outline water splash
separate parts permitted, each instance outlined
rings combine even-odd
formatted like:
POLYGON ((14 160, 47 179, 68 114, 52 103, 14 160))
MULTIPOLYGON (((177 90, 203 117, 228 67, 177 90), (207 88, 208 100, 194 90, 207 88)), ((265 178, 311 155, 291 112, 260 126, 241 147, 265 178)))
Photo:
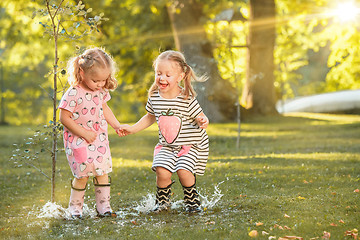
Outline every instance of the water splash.
POLYGON ((180 200, 172 202, 171 209, 179 209, 184 207, 184 202, 183 200, 180 200))
POLYGON ((36 216, 39 218, 51 218, 60 219, 64 218, 64 217, 66 210, 66 209, 55 203, 51 202, 47 202, 40 210, 40 213, 36 216))
POLYGON ((150 193, 149 193, 144 197, 143 198, 138 205, 133 208, 133 209, 139 213, 145 213, 150 212, 153 208, 154 210, 155 204, 155 195, 150 193))
MULTIPOLYGON (((118 212, 116 210, 117 218, 125 219, 128 215, 134 216, 138 216, 138 214, 147 213, 151 212, 155 207, 155 193, 148 193, 140 202, 136 202, 134 207, 126 208, 121 208, 118 212)), ((60 205, 56 203, 51 202, 47 202, 40 210, 35 212, 29 213, 34 215, 38 218, 43 219, 61 219, 72 220, 72 218, 68 208, 65 208, 60 205)), ((202 208, 210 209, 217 206, 223 195, 219 187, 224 181, 216 185, 215 185, 213 194, 209 195, 202 194, 199 188, 199 194, 202 208)), ((87 204, 83 204, 83 218, 96 218, 97 215, 95 207, 90 208, 87 204)), ((171 209, 174 210, 178 210, 184 208, 184 200, 177 200, 177 196, 173 194, 171 209)))
MULTIPOLYGON (((219 186, 225 181, 221 182, 215 186, 214 193, 210 196, 208 196, 201 194, 200 189, 199 192, 198 190, 201 201, 201 206, 204 208, 210 209, 217 205, 220 200, 224 194, 222 194, 220 188, 219 190, 219 186)), ((155 194, 153 193, 149 193, 132 209, 139 213, 148 213, 155 208, 155 194)), ((171 196, 172 200, 171 207, 172 210, 180 209, 184 207, 184 201, 182 200, 176 200, 176 196, 171 196)))
MULTIPOLYGON (((132 209, 140 213, 148 213, 152 211, 155 207, 155 194, 151 193, 149 193, 132 209)), ((171 199, 172 197, 171 209, 173 210, 182 208, 184 206, 183 201, 184 200, 179 200, 175 201, 176 196, 172 196, 171 199)))
MULTIPOLYGON (((73 219, 68 208, 64 208, 56 203, 51 202, 47 202, 40 210, 41 211, 37 214, 37 218, 47 218, 62 219, 71 220, 73 219)), ((89 217, 93 218, 97 215, 95 209, 93 209, 89 208, 87 204, 83 204, 83 217, 89 217)))
POLYGON ((210 209, 217 205, 217 204, 220 200, 224 194, 222 194, 220 188, 219 190, 219 186, 225 181, 223 181, 221 182, 215 186, 214 193, 210 196, 208 196, 202 195, 200 191, 199 190, 199 194, 201 198, 201 206, 204 208, 210 209))

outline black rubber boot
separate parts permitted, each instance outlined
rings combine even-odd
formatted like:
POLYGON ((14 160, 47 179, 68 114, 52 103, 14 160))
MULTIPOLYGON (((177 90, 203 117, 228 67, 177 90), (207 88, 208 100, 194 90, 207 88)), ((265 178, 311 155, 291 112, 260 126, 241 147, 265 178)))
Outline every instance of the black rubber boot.
POLYGON ((184 187, 183 185, 184 196, 184 200, 185 208, 186 212, 193 213, 197 213, 202 211, 200 204, 200 199, 196 189, 196 183, 193 183, 195 184, 189 187, 184 187))
POLYGON ((171 205, 170 199, 171 193, 171 188, 172 184, 176 181, 172 181, 167 187, 163 188, 157 187, 155 206, 155 207, 152 211, 156 213, 162 212, 163 211, 167 211, 170 209, 171 205))

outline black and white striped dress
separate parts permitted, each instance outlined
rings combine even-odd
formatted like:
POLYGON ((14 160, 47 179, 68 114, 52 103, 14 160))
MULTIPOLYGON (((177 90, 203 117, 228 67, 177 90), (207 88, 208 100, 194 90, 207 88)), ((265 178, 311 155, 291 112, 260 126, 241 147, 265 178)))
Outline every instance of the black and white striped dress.
POLYGON ((152 168, 155 172, 156 167, 163 167, 171 172, 175 172, 181 169, 187 170, 195 174, 202 175, 204 174, 209 152, 209 142, 207 134, 205 130, 200 128, 195 119, 203 111, 195 97, 186 99, 181 95, 171 99, 166 99, 161 97, 157 90, 148 99, 146 109, 150 114, 155 115, 159 128, 159 142, 155 148, 154 153, 154 158, 152 168))

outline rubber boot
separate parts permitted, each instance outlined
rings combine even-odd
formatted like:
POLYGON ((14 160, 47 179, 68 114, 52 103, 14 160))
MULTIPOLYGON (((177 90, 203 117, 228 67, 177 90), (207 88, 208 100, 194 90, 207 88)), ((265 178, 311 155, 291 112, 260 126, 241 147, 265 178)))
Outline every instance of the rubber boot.
POLYGON ((163 188, 157 187, 156 198, 155 205, 155 209, 154 207, 153 212, 158 213, 163 211, 167 211, 170 209, 171 205, 170 199, 171 193, 171 187, 174 182, 175 184, 175 181, 172 181, 167 187, 163 188))
POLYGON ((200 199, 196 189, 196 183, 193 183, 195 184, 189 187, 184 187, 183 185, 184 196, 184 200, 185 208, 186 212, 193 213, 201 212, 202 210, 200 204, 200 199))
POLYGON ((110 193, 111 179, 109 175, 109 183, 107 184, 99 184, 97 179, 95 176, 93 179, 94 186, 95 190, 95 194, 96 206, 97 212, 99 217, 115 217, 116 215, 112 210, 110 204, 110 193))
POLYGON ((71 193, 69 203, 69 210, 72 217, 73 218, 82 218, 83 208, 85 191, 86 189, 86 185, 84 189, 78 189, 73 187, 72 180, 70 180, 71 188, 71 193))

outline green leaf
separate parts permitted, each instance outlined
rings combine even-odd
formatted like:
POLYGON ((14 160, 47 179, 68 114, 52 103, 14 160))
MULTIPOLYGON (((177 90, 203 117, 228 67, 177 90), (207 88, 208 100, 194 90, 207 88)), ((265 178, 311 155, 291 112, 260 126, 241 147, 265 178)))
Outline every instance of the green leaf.
POLYGON ((74 14, 73 13, 71 9, 69 8, 65 8, 64 13, 70 15, 74 14))

